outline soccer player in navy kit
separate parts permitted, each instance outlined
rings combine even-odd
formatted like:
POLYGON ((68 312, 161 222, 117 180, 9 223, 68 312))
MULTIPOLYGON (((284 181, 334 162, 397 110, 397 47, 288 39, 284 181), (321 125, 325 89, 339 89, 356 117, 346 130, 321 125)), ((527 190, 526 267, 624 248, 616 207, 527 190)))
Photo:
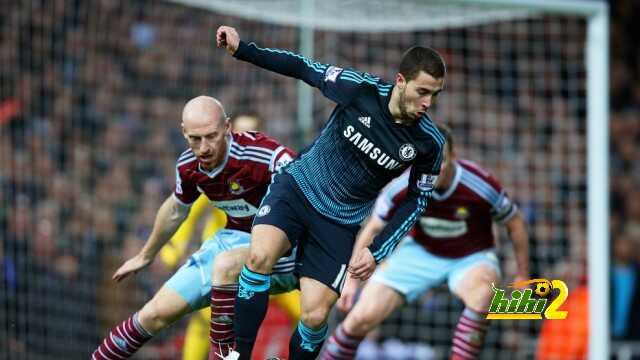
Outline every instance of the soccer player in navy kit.
POLYGON ((241 41, 235 29, 221 25, 216 34, 217 46, 223 47, 235 57, 272 71, 302 80, 318 89, 337 104, 319 137, 291 163, 276 175, 257 213, 252 230, 250 256, 241 273, 236 301, 236 349, 241 359, 249 359, 259 326, 267 309, 270 274, 275 261, 293 246, 298 245, 296 272, 300 277, 302 315, 290 343, 290 358, 295 359, 312 359, 316 357, 326 336, 328 313, 339 296, 347 271, 359 273, 364 269, 372 269, 390 253, 423 212, 440 169, 444 139, 426 112, 444 86, 445 66, 441 57, 432 48, 412 47, 404 54, 393 86, 369 74, 322 64, 284 50, 259 48, 256 44, 241 41), (370 246, 351 254, 359 225, 369 214, 379 191, 391 180, 399 175, 412 164, 409 195, 370 246))
MULTIPOLYGON (((465 306, 452 336, 451 360, 471 360, 479 357, 489 325, 486 314, 493 295, 492 284, 500 281, 501 273, 494 240, 493 223, 504 225, 513 243, 517 268, 516 281, 527 280, 529 273, 528 262, 529 242, 526 224, 516 205, 510 198, 497 179, 482 167, 468 160, 457 158, 450 130, 439 126, 447 141, 441 173, 428 208, 407 237, 383 266, 377 269, 363 290, 359 300, 342 324, 337 327, 320 356, 321 360, 347 360, 356 358, 357 349, 366 334, 376 327, 397 308, 418 299, 433 288, 446 281, 452 293, 462 300, 465 306)), ((370 218, 358 236, 356 248, 364 246, 380 231, 407 194, 409 173, 405 172, 386 186, 380 194, 370 218)), ((348 279, 338 305, 339 310, 349 310, 355 296, 358 280, 348 279)))

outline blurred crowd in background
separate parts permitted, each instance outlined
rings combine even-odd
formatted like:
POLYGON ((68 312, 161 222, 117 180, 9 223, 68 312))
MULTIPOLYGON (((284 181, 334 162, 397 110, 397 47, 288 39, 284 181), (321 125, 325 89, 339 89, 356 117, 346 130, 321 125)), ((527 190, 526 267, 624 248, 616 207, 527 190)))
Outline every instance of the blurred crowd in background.
MULTIPOLYGON (((294 28, 259 23, 160 1, 64 0, 35 0, 0 6, 0 357, 19 353, 31 359, 86 358, 109 328, 138 308, 173 271, 157 262, 133 280, 117 285, 109 279, 118 265, 139 250, 150 231, 158 206, 173 191, 176 159, 186 146, 179 127, 182 105, 193 96, 205 93, 220 98, 229 114, 255 112, 261 115, 267 133, 299 150, 303 143, 296 124, 296 82, 240 63, 213 46, 213 30, 222 23, 237 26, 241 36, 269 47, 297 49, 299 32, 294 28)), ((443 52, 448 65, 447 87, 434 111, 434 118, 452 126, 460 154, 493 170, 525 214, 531 233, 532 276, 562 278, 573 288, 585 285, 586 174, 584 36, 584 21, 570 18, 544 18, 449 30, 396 34, 317 33, 314 59, 367 71, 392 81, 400 54, 412 44, 427 44, 443 52)), ((631 0, 615 1, 611 17, 611 179, 612 294, 625 301, 612 300, 612 333, 615 339, 640 341, 640 288, 640 165, 636 159, 640 144, 640 52, 633 41, 640 36, 633 22, 640 13, 640 5, 631 0)), ((449 347, 451 336, 447 330, 457 319, 461 306, 443 290, 398 313, 378 332, 379 340, 421 342, 428 353, 433 346, 449 347)), ((489 335, 489 348, 531 352, 540 324, 498 325, 489 335)), ((139 358, 176 358, 180 342, 180 327, 155 339, 139 358)), ((316 130, 333 106, 314 92, 316 130)), ((506 278, 514 268, 505 234, 500 235, 506 278)))

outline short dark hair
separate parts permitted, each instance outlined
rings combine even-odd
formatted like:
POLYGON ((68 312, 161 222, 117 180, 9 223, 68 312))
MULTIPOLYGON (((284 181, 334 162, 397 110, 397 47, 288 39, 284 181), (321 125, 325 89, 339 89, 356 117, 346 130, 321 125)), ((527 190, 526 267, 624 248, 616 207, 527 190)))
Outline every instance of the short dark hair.
POLYGON ((451 129, 446 125, 444 124, 436 124, 436 126, 440 133, 444 136, 448 150, 451 152, 453 151, 454 142, 451 129))
POLYGON ((403 75, 407 81, 413 80, 419 75, 420 71, 423 71, 435 78, 440 79, 444 77, 446 73, 446 69, 444 61, 438 52, 431 48, 426 47, 414 46, 407 50, 403 56, 399 68, 399 73, 403 75))

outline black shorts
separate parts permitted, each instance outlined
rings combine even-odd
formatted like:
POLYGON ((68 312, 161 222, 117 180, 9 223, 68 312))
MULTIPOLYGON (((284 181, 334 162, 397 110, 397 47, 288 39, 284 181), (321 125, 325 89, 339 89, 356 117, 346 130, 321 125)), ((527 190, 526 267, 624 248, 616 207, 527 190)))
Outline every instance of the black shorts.
POLYGON ((278 173, 275 177, 258 210, 253 225, 264 224, 275 226, 285 232, 292 246, 298 246, 296 261, 296 274, 301 277, 308 277, 321 282, 340 294, 347 274, 347 268, 360 225, 343 225, 321 215, 309 202, 299 188, 292 176, 286 173, 278 173))

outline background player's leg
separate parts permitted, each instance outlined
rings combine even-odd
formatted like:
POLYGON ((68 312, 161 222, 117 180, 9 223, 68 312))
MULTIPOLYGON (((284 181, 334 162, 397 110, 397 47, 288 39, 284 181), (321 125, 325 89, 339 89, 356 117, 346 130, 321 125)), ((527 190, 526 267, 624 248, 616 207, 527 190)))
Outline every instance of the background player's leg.
POLYGON ((209 336, 211 348, 209 358, 214 359, 220 359, 227 355, 232 348, 235 341, 235 336, 233 330, 233 320, 235 315, 234 304, 238 288, 237 281, 243 265, 248 257, 249 251, 249 246, 236 248, 220 253, 216 257, 212 272, 211 311, 210 331, 209 336))
POLYGON ((327 320, 330 310, 337 300, 338 294, 326 285, 316 280, 306 277, 300 278, 301 298, 301 318, 291 338, 289 349, 290 359, 294 360, 301 359, 316 359, 317 356, 327 335, 327 320))
POLYGON ((334 359, 354 359, 358 346, 367 333, 377 326, 390 315, 392 311, 401 306, 404 302, 403 296, 395 290, 384 284, 372 280, 366 284, 359 299, 351 310, 342 324, 340 324, 328 340, 328 344, 319 359, 333 360, 334 359))
POLYGON ((192 311, 191 306, 173 289, 163 286, 154 297, 139 311, 110 331, 109 335, 105 338, 99 347, 93 353, 92 358, 97 360, 114 359, 125 359, 130 357, 141 347, 155 334, 186 314, 192 311))
POLYGON ((277 261, 291 246, 286 233, 273 225, 257 224, 252 228, 250 251, 249 258, 240 275, 238 292, 235 303, 236 318, 234 322, 234 331, 236 335, 236 349, 240 354, 240 359, 251 359, 251 354, 258 330, 266 314, 269 299, 270 273, 273 266, 277 261))
MULTIPOLYGON (((495 265, 482 262, 462 270, 463 275, 458 275, 459 279, 452 290, 464 303, 465 307, 454 332, 452 348, 451 359, 476 359, 479 355, 481 351, 489 324, 486 318, 486 313, 492 297, 491 284, 499 281, 499 274, 495 265)), ((456 274, 455 270, 452 275, 456 274)))

